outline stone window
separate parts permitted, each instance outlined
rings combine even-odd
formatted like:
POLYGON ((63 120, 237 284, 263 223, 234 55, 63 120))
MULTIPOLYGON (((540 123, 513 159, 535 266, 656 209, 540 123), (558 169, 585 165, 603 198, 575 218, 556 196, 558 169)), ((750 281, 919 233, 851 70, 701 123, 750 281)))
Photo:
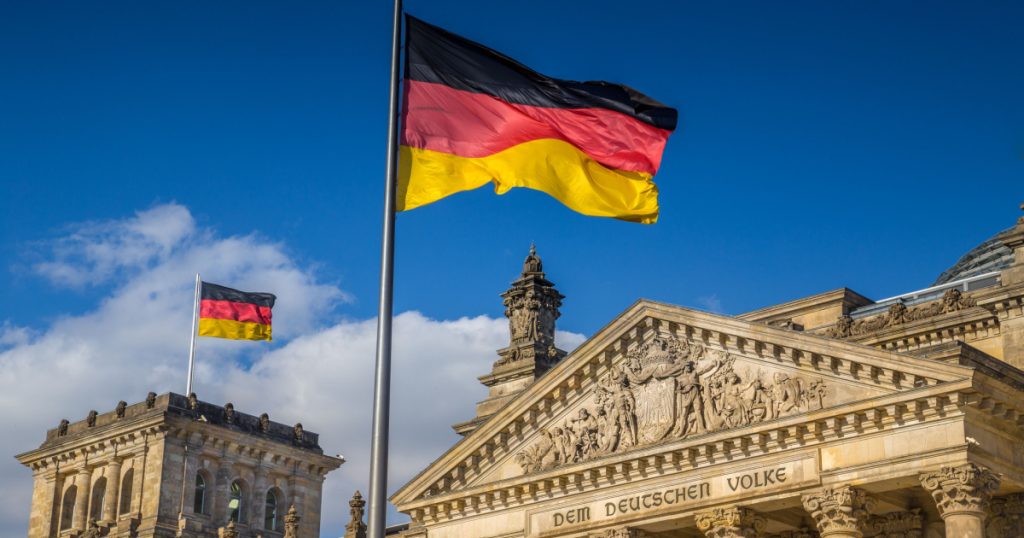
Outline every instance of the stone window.
POLYGON ((59 528, 62 531, 70 529, 72 526, 74 510, 76 502, 77 490, 77 486, 72 485, 64 492, 61 509, 60 524, 59 528))
POLYGON ((206 513, 206 480, 201 472, 196 474, 195 480, 194 499, 193 509, 194 513, 201 514, 206 513))
POLYGON ((274 531, 278 531, 280 526, 278 508, 280 504, 280 497, 276 487, 267 491, 265 500, 264 523, 264 529, 274 531))
POLYGON ((228 506, 229 521, 234 521, 237 523, 242 523, 242 518, 245 516, 243 508, 244 491, 242 483, 238 480, 231 482, 228 506))
POLYGON ((90 504, 89 519, 93 521, 100 521, 103 517, 103 505, 107 481, 105 477, 101 477, 93 484, 90 504))
POLYGON ((130 513, 131 509, 133 488, 133 480, 134 470, 130 468, 123 476, 121 480, 121 484, 119 502, 120 500, 118 514, 123 515, 130 513))

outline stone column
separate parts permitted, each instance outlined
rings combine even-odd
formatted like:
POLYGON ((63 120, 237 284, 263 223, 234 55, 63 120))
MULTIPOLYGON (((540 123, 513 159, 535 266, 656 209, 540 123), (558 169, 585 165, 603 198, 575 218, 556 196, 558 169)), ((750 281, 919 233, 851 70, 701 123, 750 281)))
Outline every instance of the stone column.
POLYGON ((966 538, 984 538, 984 524, 992 493, 999 487, 999 478, 989 470, 972 463, 955 467, 942 467, 939 471, 920 475, 920 480, 924 488, 932 495, 939 512, 945 523, 947 537, 966 538))
POLYGON ((850 486, 843 486, 834 488, 826 488, 817 492, 804 495, 802 501, 804 508, 812 517, 822 538, 862 538, 867 516, 874 506, 875 500, 866 494, 863 490, 850 486))
POLYGON ((106 478, 106 489, 104 495, 102 521, 113 524, 115 520, 117 511, 117 502, 120 485, 120 478, 122 463, 120 460, 115 458, 109 462, 105 469, 104 474, 106 478))
POLYGON ((76 502, 74 510, 73 524, 73 528, 83 532, 87 529, 88 509, 91 493, 91 472, 87 465, 83 465, 77 472, 75 481, 76 489, 76 502))
POLYGON ((756 538, 761 536, 766 526, 766 520, 752 509, 741 507, 727 507, 696 513, 696 526, 709 538, 756 538))

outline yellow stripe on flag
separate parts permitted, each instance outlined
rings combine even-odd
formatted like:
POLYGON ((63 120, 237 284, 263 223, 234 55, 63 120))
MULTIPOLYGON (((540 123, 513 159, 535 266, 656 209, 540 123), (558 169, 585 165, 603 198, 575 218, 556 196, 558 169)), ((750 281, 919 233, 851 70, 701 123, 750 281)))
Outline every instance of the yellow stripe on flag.
POLYGON ((199 320, 198 335, 231 339, 256 340, 272 340, 271 335, 271 326, 267 325, 250 322, 241 322, 232 320, 220 319, 208 319, 204 318, 199 320))
POLYGON ((469 158, 436 151, 401 146, 400 153, 398 197, 398 212, 428 204, 455 193, 478 188, 490 182, 494 183, 496 193, 500 195, 515 187, 535 189, 549 194, 571 209, 586 215, 609 217, 648 224, 656 223, 658 216, 658 189, 648 174, 608 169, 569 143, 555 139, 539 139, 520 144, 485 157, 469 158))

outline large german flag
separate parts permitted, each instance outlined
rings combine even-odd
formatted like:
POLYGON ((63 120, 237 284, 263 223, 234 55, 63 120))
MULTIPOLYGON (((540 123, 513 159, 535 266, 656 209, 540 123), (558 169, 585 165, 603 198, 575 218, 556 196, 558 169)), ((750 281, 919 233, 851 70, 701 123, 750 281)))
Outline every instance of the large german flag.
POLYGON ((628 87, 606 82, 575 82, 547 77, 493 50, 407 15, 405 79, 397 210, 413 209, 455 193, 494 183, 498 195, 518 186, 544 191, 579 213, 653 224, 658 218, 657 188, 651 179, 657 171, 667 139, 676 126, 678 112, 628 87))
POLYGON ((269 293, 257 293, 245 292, 212 283, 202 282, 201 287, 200 314, 198 335, 234 339, 259 340, 271 340, 271 331, 272 309, 277 297, 269 293))

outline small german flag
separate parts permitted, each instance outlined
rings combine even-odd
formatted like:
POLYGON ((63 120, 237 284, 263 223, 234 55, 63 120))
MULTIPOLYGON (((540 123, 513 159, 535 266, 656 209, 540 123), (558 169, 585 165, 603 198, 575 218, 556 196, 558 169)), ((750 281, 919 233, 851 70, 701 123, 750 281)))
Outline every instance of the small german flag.
POLYGON ((652 179, 659 167, 666 142, 677 123, 677 111, 627 86, 606 82, 578 82, 547 77, 494 50, 407 15, 406 60, 398 187, 398 211, 413 209, 456 193, 493 183, 498 195, 518 186, 546 192, 579 213, 654 224, 659 214, 658 190, 652 179))
POLYGON ((202 282, 200 300, 198 335, 231 339, 258 340, 272 340, 271 331, 272 308, 276 300, 276 296, 269 293, 257 293, 245 292, 212 283, 202 282))

